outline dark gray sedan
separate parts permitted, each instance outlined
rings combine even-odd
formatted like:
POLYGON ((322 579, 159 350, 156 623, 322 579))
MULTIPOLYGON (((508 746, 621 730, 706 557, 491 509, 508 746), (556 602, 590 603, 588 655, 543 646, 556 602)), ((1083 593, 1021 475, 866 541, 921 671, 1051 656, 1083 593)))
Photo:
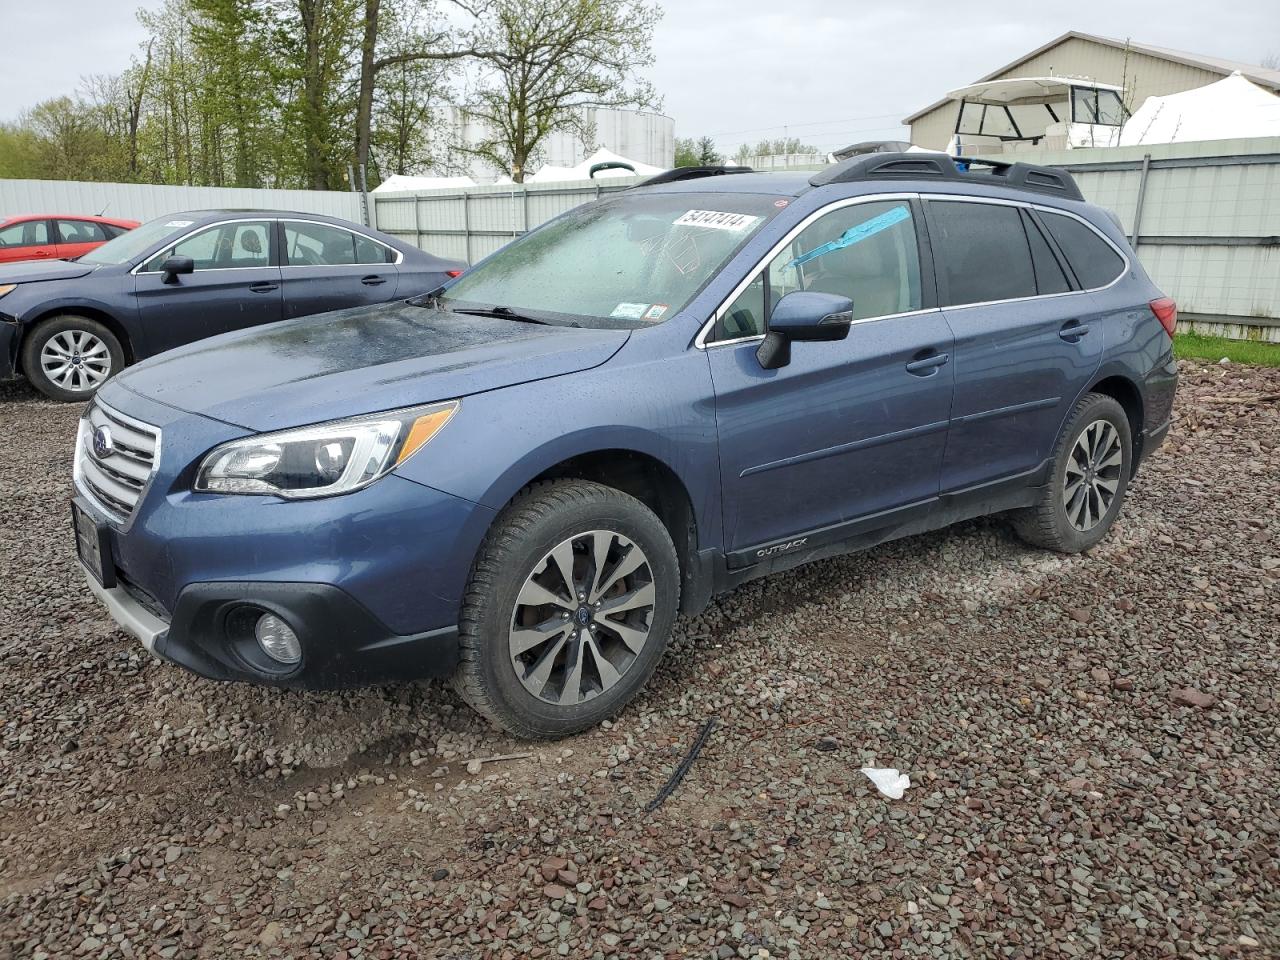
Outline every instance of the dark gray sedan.
POLYGON ((58 400, 85 400, 123 366, 183 344, 236 329, 344 308, 409 298, 433 291, 466 268, 464 263, 435 257, 389 235, 338 219, 304 213, 221 210, 170 215, 147 223, 73 261, 51 261, 0 265, 0 380, 22 373, 40 391, 58 400))

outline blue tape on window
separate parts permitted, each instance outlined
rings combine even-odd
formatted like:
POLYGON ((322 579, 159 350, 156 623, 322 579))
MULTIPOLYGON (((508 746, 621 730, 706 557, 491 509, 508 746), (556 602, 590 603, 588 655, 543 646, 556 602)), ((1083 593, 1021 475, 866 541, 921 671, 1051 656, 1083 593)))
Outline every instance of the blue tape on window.
POLYGON ((860 242, 888 228, 909 218, 910 214, 907 206, 899 206, 847 230, 838 238, 803 254, 788 263, 787 268, 796 267, 836 250, 843 249, 860 242))

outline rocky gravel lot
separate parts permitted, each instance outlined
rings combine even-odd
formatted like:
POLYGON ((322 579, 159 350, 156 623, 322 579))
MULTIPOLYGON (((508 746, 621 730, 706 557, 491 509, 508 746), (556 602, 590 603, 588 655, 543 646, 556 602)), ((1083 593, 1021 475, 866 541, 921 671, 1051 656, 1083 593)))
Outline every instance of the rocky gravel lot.
POLYGON ((1022 547, 999 521, 976 522, 748 585, 681 626, 674 647, 641 699, 613 723, 561 744, 520 744, 490 731, 439 685, 308 695, 215 684, 150 659, 87 598, 74 558, 66 507, 75 409, 43 402, 24 386, 0 387, 0 503, 5 515, 0 560, 0 957, 829 957, 1280 956, 1280 401, 1280 371, 1185 363, 1175 434, 1139 478, 1114 533, 1088 556, 1060 557, 1022 547), (680 788, 652 814, 644 811, 710 716, 719 722, 680 788), (864 765, 902 768, 913 783, 902 800, 886 800, 858 770, 864 765), (468 760, 527 751, 528 757, 468 767, 468 760))

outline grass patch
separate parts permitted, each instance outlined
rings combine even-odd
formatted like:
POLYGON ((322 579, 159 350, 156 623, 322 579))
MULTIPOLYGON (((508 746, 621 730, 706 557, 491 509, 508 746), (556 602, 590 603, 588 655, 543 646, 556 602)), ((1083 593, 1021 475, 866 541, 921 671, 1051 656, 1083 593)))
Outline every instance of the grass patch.
POLYGON ((1174 349, 1176 357, 1184 359, 1199 359, 1217 362, 1226 356, 1231 362, 1271 367, 1280 367, 1280 343, 1271 343, 1187 334, 1178 334, 1174 339, 1174 349))

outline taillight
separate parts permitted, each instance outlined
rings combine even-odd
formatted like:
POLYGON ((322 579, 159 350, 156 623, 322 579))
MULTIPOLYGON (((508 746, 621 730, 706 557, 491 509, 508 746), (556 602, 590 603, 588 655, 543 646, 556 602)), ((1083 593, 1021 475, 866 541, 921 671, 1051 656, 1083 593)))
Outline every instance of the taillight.
POLYGON ((446 275, 450 278, 456 278, 462 275, 463 271, 461 270, 447 270, 446 275))
POLYGON ((1177 306, 1175 301, 1167 296, 1150 301, 1149 307, 1169 336, 1174 336, 1177 322, 1177 306))

